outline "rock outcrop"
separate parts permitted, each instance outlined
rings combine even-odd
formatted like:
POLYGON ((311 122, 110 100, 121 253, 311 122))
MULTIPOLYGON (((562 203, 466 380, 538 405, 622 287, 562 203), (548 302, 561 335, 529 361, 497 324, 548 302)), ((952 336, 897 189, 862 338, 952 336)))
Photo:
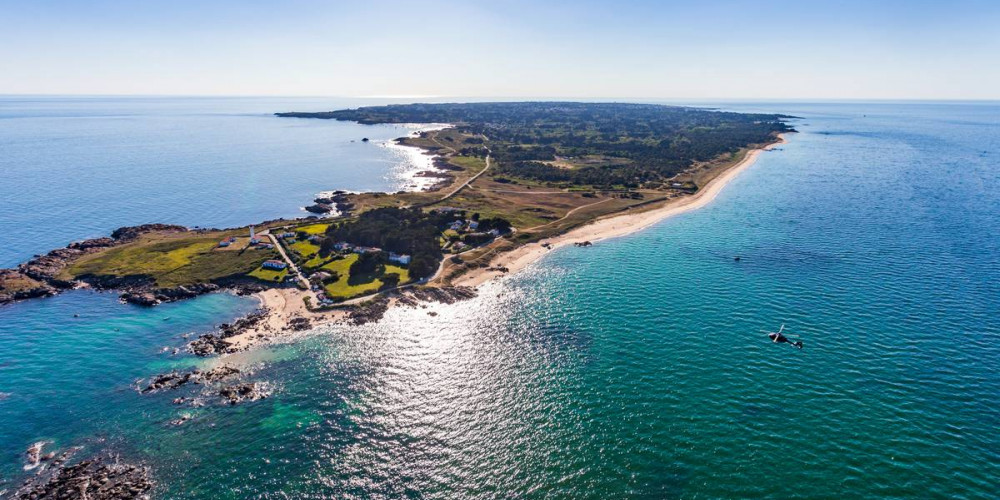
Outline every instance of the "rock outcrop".
POLYGON ((115 457, 93 457, 72 465, 56 467, 52 473, 31 478, 12 497, 21 500, 61 500, 65 499, 110 500, 122 500, 144 498, 153 485, 148 467, 124 463, 115 457))
POLYGON ((204 334, 189 344, 188 349, 191 353, 202 356, 235 352, 238 351, 226 339, 240 334, 250 329, 257 327, 268 318, 267 311, 257 311, 237 320, 231 324, 221 324, 217 332, 204 334))

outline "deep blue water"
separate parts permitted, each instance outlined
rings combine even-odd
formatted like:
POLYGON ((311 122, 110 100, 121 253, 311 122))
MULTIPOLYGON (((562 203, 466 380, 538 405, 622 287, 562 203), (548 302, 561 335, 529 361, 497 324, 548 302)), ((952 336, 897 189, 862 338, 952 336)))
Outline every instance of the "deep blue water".
POLYGON ((295 341, 228 358, 275 390, 267 400, 235 407, 215 405, 206 389, 195 388, 210 404, 194 409, 169 404, 175 394, 139 396, 133 381, 176 366, 210 362, 161 352, 162 347, 182 345, 181 333, 204 330, 254 305, 246 300, 220 294, 151 310, 118 305, 111 295, 80 293, 0 308, 0 392, 10 394, 0 401, 0 477, 18 477, 24 447, 42 438, 63 446, 109 447, 152 465, 161 498, 567 498, 902 497, 995 498, 1000 485, 1000 216, 1000 106, 993 104, 726 104, 727 109, 782 112, 802 117, 789 143, 764 155, 704 209, 673 218, 642 232, 583 248, 562 248, 520 274, 482 288, 479 298, 456 305, 392 310, 382 322, 355 328, 326 327, 295 341), (761 331, 782 325, 806 343, 802 351, 769 343, 761 331), (195 417, 180 427, 166 423, 186 411, 195 417))
POLYGON ((157 222, 207 227, 231 227, 282 217, 302 217, 309 214, 301 210, 321 191, 340 189, 358 191, 394 191, 406 188, 413 180, 403 174, 414 169, 405 153, 378 145, 409 133, 407 127, 386 125, 369 126, 328 120, 277 119, 272 113, 289 110, 337 109, 386 102, 370 100, 283 98, 186 98, 0 97, 0 200, 0 233, 12 236, 0 249, 0 266, 13 266, 31 256, 82 238, 102 236, 121 226, 157 222))

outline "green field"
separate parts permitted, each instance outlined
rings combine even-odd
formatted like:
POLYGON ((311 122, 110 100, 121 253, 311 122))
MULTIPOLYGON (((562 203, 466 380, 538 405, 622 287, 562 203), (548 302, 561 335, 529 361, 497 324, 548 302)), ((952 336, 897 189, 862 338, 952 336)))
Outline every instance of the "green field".
POLYGON ((149 234, 132 243, 82 257, 64 272, 65 277, 74 278, 85 275, 124 277, 131 276, 147 276, 153 279, 156 285, 166 287, 204 283, 223 278, 247 274, 258 268, 263 261, 280 257, 275 250, 244 249, 231 247, 223 249, 218 247, 218 241, 229 234, 222 233, 190 235, 184 233, 167 235, 149 234))
MULTIPOLYGON (((377 277, 372 277, 359 283, 352 284, 349 275, 350 265, 358 259, 358 254, 350 254, 344 258, 331 261, 320 268, 338 273, 340 279, 324 286, 325 291, 330 298, 337 300, 342 300, 375 292, 383 285, 383 281, 377 277)), ((384 274, 399 274, 399 284, 409 283, 410 279, 407 269, 392 265, 386 265, 384 274)))
POLYGON ((296 232, 301 231, 311 235, 319 235, 324 233, 329 225, 325 223, 318 223, 299 227, 294 229, 296 232))
POLYGON ((264 281, 273 282, 279 282, 283 281, 289 272, 287 268, 282 270, 266 269, 262 267, 257 268, 248 275, 264 281))

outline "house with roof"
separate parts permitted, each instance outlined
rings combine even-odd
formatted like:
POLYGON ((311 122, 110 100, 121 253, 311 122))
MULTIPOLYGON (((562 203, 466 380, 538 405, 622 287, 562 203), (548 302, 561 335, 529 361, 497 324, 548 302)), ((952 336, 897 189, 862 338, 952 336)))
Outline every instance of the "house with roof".
POLYGON ((263 268, 275 270, 283 270, 287 268, 287 264, 283 261, 274 259, 264 261, 261 265, 263 268))
POLYGON ((332 278, 332 274, 328 272, 324 271, 319 271, 310 275, 309 280, 315 283, 322 283, 332 278))

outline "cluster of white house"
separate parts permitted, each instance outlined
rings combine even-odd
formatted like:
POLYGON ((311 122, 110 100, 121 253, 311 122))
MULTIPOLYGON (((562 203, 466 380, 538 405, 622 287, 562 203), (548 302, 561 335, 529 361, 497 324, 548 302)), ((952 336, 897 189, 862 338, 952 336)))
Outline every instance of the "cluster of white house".
MULTIPOLYGON (((383 250, 377 247, 359 246, 361 245, 356 246, 346 242, 338 242, 333 245, 334 250, 341 252, 350 252, 360 254, 373 253, 382 251, 383 250)), ((388 252, 388 261, 404 265, 408 265, 411 260, 411 256, 407 254, 399 254, 392 252, 388 252)))
MULTIPOLYGON (((466 234, 475 234, 479 228, 479 222, 474 220, 467 220, 458 219, 449 224, 448 228, 459 233, 466 234)), ((454 252, 461 252, 471 247, 471 246, 461 241, 456 241, 450 245, 446 245, 446 248, 454 252)), ((488 234, 496 239, 501 233, 496 229, 492 229, 482 234, 488 234)))

